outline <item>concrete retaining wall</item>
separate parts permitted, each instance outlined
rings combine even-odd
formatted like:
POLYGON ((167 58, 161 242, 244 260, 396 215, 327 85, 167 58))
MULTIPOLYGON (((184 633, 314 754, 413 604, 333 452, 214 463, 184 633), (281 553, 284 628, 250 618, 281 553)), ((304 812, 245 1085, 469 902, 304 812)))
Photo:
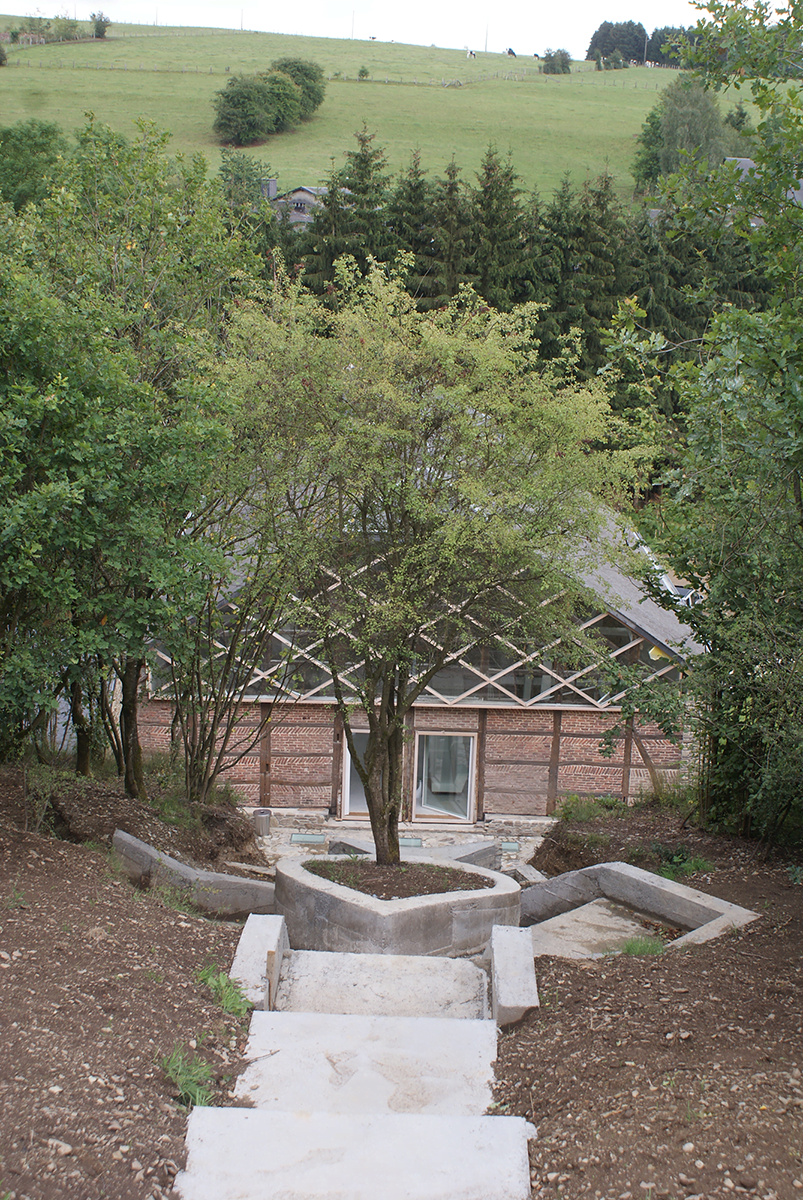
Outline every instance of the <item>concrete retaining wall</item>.
POLYGON ((639 912, 691 932, 669 944, 674 946, 696 943, 718 936, 725 927, 739 927, 755 919, 758 914, 739 906, 625 863, 615 862, 593 865, 523 889, 521 903, 523 924, 530 925, 544 921, 601 897, 623 904, 639 912))
MULTIPOLYGON (((520 914, 520 886, 507 876, 461 863, 461 869, 494 880, 494 887, 385 901, 329 881, 305 870, 301 862, 283 858, 276 865, 276 912, 285 917, 292 949, 404 955, 426 955, 454 957, 479 953, 485 947, 496 924, 518 926, 520 914)), ((417 861, 439 863, 435 858, 417 861)))
POLYGON ((267 914, 274 912, 274 884, 237 876, 193 868, 164 854, 129 834, 116 829, 113 838, 113 845, 129 878, 134 882, 147 885, 162 884, 178 888, 187 895, 199 909, 230 917, 252 913, 267 914))

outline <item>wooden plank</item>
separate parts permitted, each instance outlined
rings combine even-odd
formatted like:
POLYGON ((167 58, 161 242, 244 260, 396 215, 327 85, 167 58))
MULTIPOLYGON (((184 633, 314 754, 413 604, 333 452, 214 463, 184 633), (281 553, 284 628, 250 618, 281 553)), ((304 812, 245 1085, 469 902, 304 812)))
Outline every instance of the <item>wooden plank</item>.
POLYGON ((548 815, 554 812, 557 804, 558 788, 558 779, 561 750, 561 728, 562 720, 560 711, 556 709, 553 713, 553 736, 548 775, 546 810, 548 815))

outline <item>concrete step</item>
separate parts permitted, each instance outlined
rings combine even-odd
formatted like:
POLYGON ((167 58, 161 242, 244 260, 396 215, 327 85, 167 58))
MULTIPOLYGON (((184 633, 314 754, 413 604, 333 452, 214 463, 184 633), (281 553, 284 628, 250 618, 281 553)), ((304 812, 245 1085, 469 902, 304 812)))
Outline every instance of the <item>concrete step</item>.
POLYGON ((482 1019, 489 1015, 487 974, 467 960, 417 956, 358 954, 315 951, 292 951, 284 957, 275 1003, 276 1011, 365 1015, 482 1019))
POLYGON ((530 1193, 527 1137, 536 1135, 534 1128, 521 1118, 411 1115, 358 1115, 276 1112, 243 1109, 195 1108, 189 1119, 187 1169, 176 1178, 175 1188, 182 1200, 378 1200, 528 1200, 530 1193))
POLYGON ((236 1083, 235 1095, 259 1109, 294 1111, 312 1107, 319 1113, 423 1113, 449 1115, 481 1114, 492 1101, 493 1064, 497 1051, 497 1029, 493 1021, 479 1020, 262 1012, 253 1012, 245 1056, 249 1064, 236 1083))

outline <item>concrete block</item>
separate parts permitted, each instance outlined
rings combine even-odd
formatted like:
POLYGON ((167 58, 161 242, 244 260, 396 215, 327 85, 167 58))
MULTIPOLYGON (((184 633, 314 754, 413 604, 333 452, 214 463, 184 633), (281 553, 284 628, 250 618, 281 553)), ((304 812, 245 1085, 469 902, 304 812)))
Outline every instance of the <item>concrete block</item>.
POLYGON ((427 1113, 435 1115, 475 1115, 484 1112, 492 1100, 493 1064, 497 1054, 497 1030, 492 1020, 280 1012, 254 1012, 245 1054, 248 1065, 234 1087, 236 1098, 257 1108, 278 1111, 304 1110, 314 1097, 315 1111, 346 1113, 427 1113))
POLYGON ((730 924, 744 924, 756 918, 757 914, 708 894, 625 863, 610 863, 584 869, 593 872, 604 894, 609 898, 673 925, 690 930, 694 930, 726 914, 730 915, 730 924))
POLYGON ((200 909, 228 916, 236 916, 251 913, 272 913, 274 909, 274 884, 248 879, 244 877, 192 868, 120 830, 116 830, 113 836, 113 845, 127 874, 132 881, 148 885, 161 884, 179 888, 191 894, 193 903, 200 909))
POLYGON ((246 996, 256 1009, 270 1009, 274 1007, 282 961, 285 953, 290 952, 285 920, 277 915, 262 915, 250 914, 240 937, 229 976, 240 984, 246 996))
POLYGON ((498 871, 501 864, 501 850, 499 844, 492 839, 479 842, 464 843, 428 848, 427 853, 434 857, 447 858, 456 863, 479 866, 490 870, 498 871))
POLYGON ((253 1200, 271 1197, 280 1200, 444 1200, 529 1200, 531 1192, 527 1142, 537 1131, 521 1117, 326 1114, 315 1112, 282 1112, 198 1107, 189 1116, 187 1138, 187 1169, 179 1174, 174 1185, 181 1200, 253 1200))
POLYGON ((521 901, 522 924, 527 925, 542 921, 600 898, 603 894, 596 877, 583 870, 565 873, 542 883, 537 883, 522 888, 521 901))
POLYGON ((375 847, 373 842, 348 836, 341 836, 330 842, 329 855, 346 855, 375 856, 375 847))
POLYGON ((547 882, 549 878, 544 874, 528 864, 516 862, 503 869, 503 873, 507 874, 523 887, 529 886, 533 884, 547 882))
POLYGON ((509 1025, 520 1021, 528 1011, 539 1005, 539 1000, 534 965, 532 939, 529 930, 498 926, 493 929, 490 942, 493 1017, 498 1025, 509 1025))
MULTIPOLYGON (((494 925, 519 925, 519 885, 506 876, 461 862, 461 869, 493 880, 493 887, 385 901, 332 882, 305 870, 301 861, 284 858, 276 866, 276 911, 286 918, 291 946, 295 949, 409 955, 460 956, 480 953, 489 938, 494 925)), ((417 861, 439 863, 435 858, 421 858, 417 861)))

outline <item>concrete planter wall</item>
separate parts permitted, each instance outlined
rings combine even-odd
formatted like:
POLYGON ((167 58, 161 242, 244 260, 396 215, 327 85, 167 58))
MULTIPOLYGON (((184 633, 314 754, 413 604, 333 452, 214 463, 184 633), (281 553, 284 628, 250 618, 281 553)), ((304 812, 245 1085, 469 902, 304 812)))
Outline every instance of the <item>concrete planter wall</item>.
MULTIPOLYGON (((460 870, 493 880, 493 887, 384 901, 329 881, 306 870, 300 861, 282 858, 276 865, 275 911, 285 918, 292 949, 400 955, 425 955, 454 957, 479 953, 488 942, 494 925, 520 925, 520 886, 509 877, 481 868, 460 863, 460 870)), ((444 866, 437 859, 416 859, 444 866)))

